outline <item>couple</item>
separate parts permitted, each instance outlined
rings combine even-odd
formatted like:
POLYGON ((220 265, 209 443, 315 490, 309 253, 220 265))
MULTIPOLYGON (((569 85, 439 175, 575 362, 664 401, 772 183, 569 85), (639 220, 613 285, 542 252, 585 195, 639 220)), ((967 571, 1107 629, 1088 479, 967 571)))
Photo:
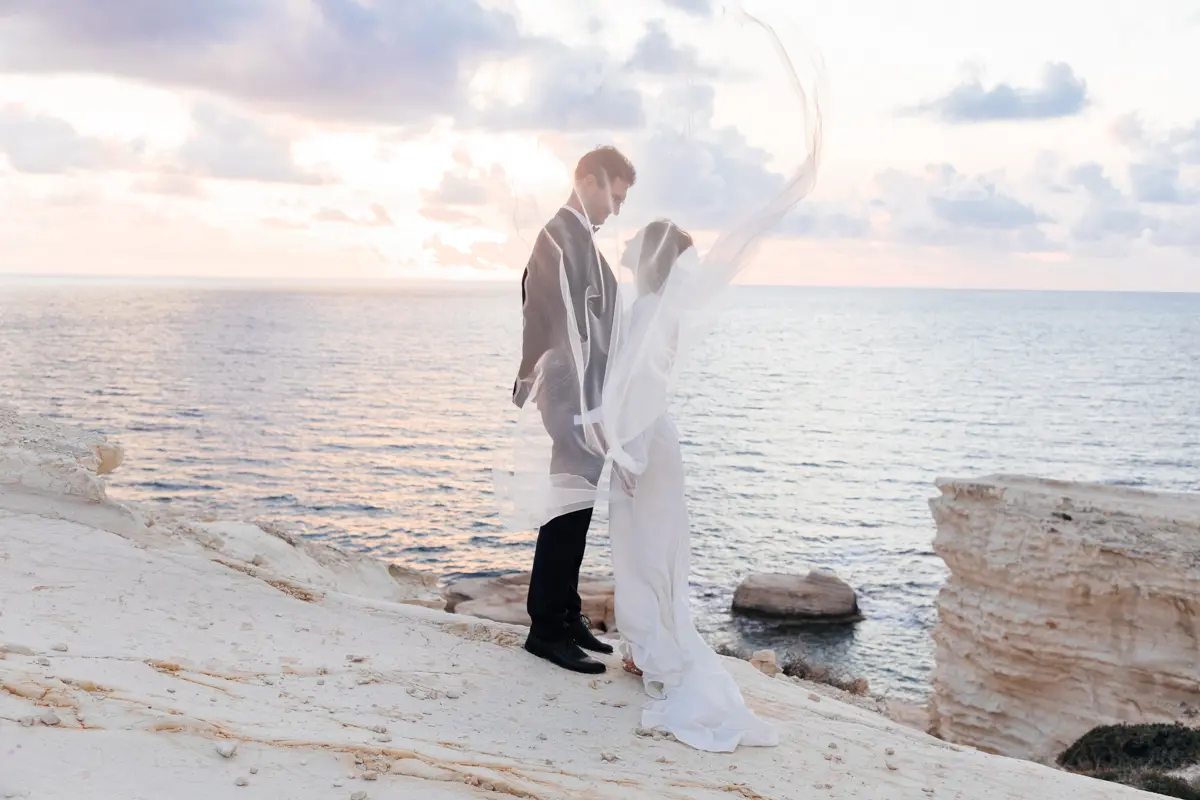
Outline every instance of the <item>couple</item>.
POLYGON ((643 707, 642 726, 667 730, 684 743, 706 751, 731 752, 739 745, 770 746, 779 742, 775 729, 749 711, 733 678, 694 628, 689 607, 689 521, 679 438, 667 412, 674 381, 676 355, 697 295, 688 293, 700 276, 691 236, 669 221, 651 222, 629 243, 621 262, 632 274, 635 290, 624 298, 617 278, 592 238, 596 230, 621 208, 637 177, 632 163, 612 146, 585 154, 577 164, 572 195, 540 232, 522 280, 523 347, 512 399, 532 425, 524 449, 518 433, 518 459, 523 453, 526 483, 508 489, 539 509, 528 521, 540 526, 527 601, 532 626, 525 647, 529 652, 566 669, 595 675, 607 667, 584 651, 611 655, 614 647, 596 638, 582 613, 577 583, 596 497, 607 497, 615 590, 615 610, 624 668, 641 679, 651 700, 643 707))

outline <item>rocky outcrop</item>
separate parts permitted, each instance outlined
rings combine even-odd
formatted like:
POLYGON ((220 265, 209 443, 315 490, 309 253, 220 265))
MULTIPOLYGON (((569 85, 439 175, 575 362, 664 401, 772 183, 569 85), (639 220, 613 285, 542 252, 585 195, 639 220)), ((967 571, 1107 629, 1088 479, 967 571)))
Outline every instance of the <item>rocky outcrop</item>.
POLYGON ((747 615, 785 619, 790 621, 836 623, 854 622, 862 619, 854 590, 837 576, 827 571, 814 570, 805 575, 774 573, 755 573, 747 577, 736 589, 733 600, 733 611, 747 615))
POLYGON ((1200 711, 1200 496, 1161 494, 1106 486, 998 476, 975 481, 938 480, 942 495, 929 503, 938 527, 934 547, 951 571, 937 601, 936 656, 931 707, 931 731, 944 739, 1005 755, 1049 762, 1090 729, 1104 724, 1195 722, 1200 711))
POLYGON ((110 443, 99 433, 64 425, 48 420, 19 414, 11 408, 0 407, 0 487, 7 486, 51 494, 69 495, 95 501, 105 499, 105 486, 101 476, 114 471, 122 462, 125 454, 120 446, 110 443))
MULTIPOLYGON (((446 610, 454 613, 529 627, 530 621, 526 608, 530 574, 526 572, 494 578, 464 578, 450 582, 445 588, 446 610)), ((588 617, 595 629, 611 633, 616 631, 614 603, 614 585, 611 580, 584 575, 580 579, 579 589, 583 614, 588 617)))
POLYGON ((618 655, 602 656, 609 673, 588 679, 533 658, 522 649, 522 629, 337 590, 315 591, 317 583, 263 579, 260 571, 287 563, 286 551, 267 551, 252 527, 204 531, 225 540, 218 558, 184 546, 156 523, 138 540, 62 516, 62 504, 8 506, 14 495, 0 493, 0 742, 6 743, 0 794, 42 800, 149 797, 188 800, 219 798, 415 798, 449 800, 489 797, 557 798, 847 798, 1013 800, 1033 797, 1132 800, 1142 795, 1126 788, 941 742, 786 677, 767 677, 746 662, 724 661, 750 707, 779 726, 781 745, 713 756, 639 727, 644 684, 621 671, 618 655), (252 561, 232 560, 243 544, 252 561))

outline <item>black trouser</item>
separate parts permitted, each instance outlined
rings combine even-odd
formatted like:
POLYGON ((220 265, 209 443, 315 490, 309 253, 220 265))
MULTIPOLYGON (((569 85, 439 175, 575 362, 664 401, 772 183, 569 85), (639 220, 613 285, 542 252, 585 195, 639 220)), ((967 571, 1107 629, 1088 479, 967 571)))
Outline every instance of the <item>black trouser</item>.
POLYGON ((581 600, 578 590, 579 575, 586 545, 586 538, 593 512, 590 507, 554 518, 541 527, 537 540, 527 600, 527 609, 532 621, 531 635, 547 640, 565 639, 569 636, 568 622, 579 617, 581 613, 581 600))

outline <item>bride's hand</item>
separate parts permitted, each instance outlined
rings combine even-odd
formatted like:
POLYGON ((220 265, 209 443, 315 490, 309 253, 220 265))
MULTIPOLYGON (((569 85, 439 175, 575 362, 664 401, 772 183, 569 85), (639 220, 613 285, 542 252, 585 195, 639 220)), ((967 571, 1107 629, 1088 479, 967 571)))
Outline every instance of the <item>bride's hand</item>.
POLYGON ((636 489, 636 481, 635 476, 630 473, 626 470, 618 465, 614 465, 613 469, 619 480, 626 495, 630 497, 634 496, 636 489))

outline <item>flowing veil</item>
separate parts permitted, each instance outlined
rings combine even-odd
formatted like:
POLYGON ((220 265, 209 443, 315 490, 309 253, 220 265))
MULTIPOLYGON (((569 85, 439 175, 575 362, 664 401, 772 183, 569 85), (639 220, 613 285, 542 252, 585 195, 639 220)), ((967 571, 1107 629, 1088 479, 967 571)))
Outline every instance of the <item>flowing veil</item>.
MULTIPOLYGON (((513 398, 520 410, 512 430, 511 446, 503 449, 493 477, 502 523, 508 530, 529 530, 567 512, 606 503, 610 472, 619 477, 616 491, 636 492, 637 476, 646 468, 646 431, 669 410, 682 364, 715 323, 731 282, 742 272, 762 241, 813 190, 821 157, 823 128, 818 88, 824 74, 818 58, 808 53, 816 84, 807 87, 798 75, 791 55, 772 25, 741 12, 761 45, 771 45, 804 120, 794 137, 802 151, 798 166, 775 191, 765 193, 740 221, 720 234, 703 255, 694 246, 679 252, 678 237, 650 235, 645 227, 629 241, 611 274, 593 239, 579 236, 573 225, 590 226, 591 219, 574 220, 565 208, 537 235, 522 291, 538 292, 540 307, 526 310, 523 354, 513 398)), ((689 228, 687 219, 677 219, 678 227, 689 228)))

